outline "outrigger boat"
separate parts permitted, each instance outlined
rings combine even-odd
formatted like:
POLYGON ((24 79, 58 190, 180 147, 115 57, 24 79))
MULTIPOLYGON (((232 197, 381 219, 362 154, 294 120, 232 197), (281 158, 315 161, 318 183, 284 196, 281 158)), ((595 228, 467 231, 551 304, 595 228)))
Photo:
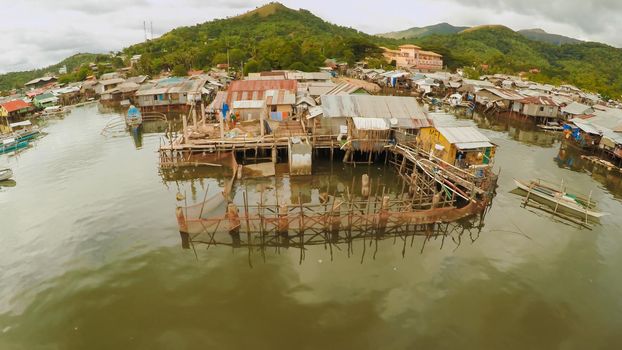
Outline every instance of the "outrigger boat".
POLYGON ((561 211, 567 214, 586 219, 597 219, 609 214, 601 212, 595 210, 596 204, 591 198, 591 194, 588 198, 579 195, 568 193, 563 189, 556 188, 541 181, 541 180, 526 182, 514 179, 514 181, 518 188, 527 191, 526 203, 530 198, 537 202, 554 208, 554 213, 561 211))
POLYGON ((15 139, 17 142, 28 141, 32 139, 37 138, 41 133, 38 126, 32 124, 28 119, 24 121, 18 122, 10 124, 10 127, 12 131, 11 137, 15 139))
POLYGON ((6 138, 1 140, 0 147, 0 154, 6 153, 24 148, 28 146, 28 141, 19 141, 12 137, 8 138, 6 138))
POLYGON ((553 132, 563 131, 563 126, 562 126, 557 122, 547 122, 546 124, 542 124, 536 125, 541 129, 547 131, 555 131, 553 132))
POLYGON ((5 181, 10 179, 13 175, 13 173, 11 169, 9 168, 5 168, 7 169, 0 169, 0 181, 5 181))
POLYGON ((141 113, 139 109, 133 105, 130 105, 125 119, 126 123, 127 126, 131 129, 137 128, 141 126, 142 122, 142 117, 141 113))

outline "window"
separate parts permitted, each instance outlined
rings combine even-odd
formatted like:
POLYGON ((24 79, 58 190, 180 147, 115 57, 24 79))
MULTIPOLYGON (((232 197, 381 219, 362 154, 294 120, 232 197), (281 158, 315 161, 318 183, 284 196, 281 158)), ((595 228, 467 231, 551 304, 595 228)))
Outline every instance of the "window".
POLYGON ((540 108, 540 112, 544 112, 545 109, 542 105, 540 108))

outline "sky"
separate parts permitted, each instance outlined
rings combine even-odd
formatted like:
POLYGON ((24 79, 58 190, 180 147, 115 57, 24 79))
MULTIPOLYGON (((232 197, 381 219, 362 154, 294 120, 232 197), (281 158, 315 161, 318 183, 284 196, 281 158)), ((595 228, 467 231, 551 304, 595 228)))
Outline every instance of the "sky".
MULTIPOLYGON (((176 27, 201 23, 214 19, 238 15, 269 2, 254 0, 25 0, 0 0, 0 8, 3 14, 0 24, 3 45, 0 55, 0 73, 46 67, 76 53, 81 52, 103 53, 117 50, 145 40, 143 25, 144 21, 153 25, 153 36, 156 37, 176 27)), ((293 9, 304 8, 330 22, 354 28, 372 34, 393 31, 445 22, 458 26, 469 26, 485 24, 502 24, 516 30, 534 28, 541 28, 549 32, 586 40, 602 42, 622 48, 622 36, 618 35, 618 23, 622 23, 622 0, 616 0, 420 0, 366 0, 350 1, 306 0, 281 0, 283 4, 293 9)))

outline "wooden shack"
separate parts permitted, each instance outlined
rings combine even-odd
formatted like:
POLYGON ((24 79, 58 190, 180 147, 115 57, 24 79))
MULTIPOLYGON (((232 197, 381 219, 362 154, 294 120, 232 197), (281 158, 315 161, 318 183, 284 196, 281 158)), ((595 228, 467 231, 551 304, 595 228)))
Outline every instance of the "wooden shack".
POLYGON ((496 146, 484 135, 476 129, 472 127, 428 127, 421 129, 418 137, 419 143, 424 150, 429 150, 437 157, 451 164, 461 168, 466 168, 483 166, 487 166, 491 164, 493 160, 496 146))

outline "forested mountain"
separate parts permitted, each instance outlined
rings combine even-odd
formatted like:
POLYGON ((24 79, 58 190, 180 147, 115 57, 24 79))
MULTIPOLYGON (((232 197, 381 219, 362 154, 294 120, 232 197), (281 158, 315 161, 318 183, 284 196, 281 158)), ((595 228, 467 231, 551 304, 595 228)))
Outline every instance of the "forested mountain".
POLYGON ((536 68, 542 72, 531 76, 534 80, 556 84, 567 83, 574 84, 582 88, 602 93, 608 96, 620 98, 622 94, 622 49, 599 43, 585 42, 574 44, 555 45, 532 40, 503 26, 482 26, 451 35, 435 35, 412 40, 416 44, 444 55, 445 62, 451 68, 466 67, 475 67, 479 73, 514 73, 527 71, 536 68), (482 65, 489 66, 486 71, 481 69, 482 65))
POLYGON ((296 69, 306 71, 316 70, 323 65, 326 58, 333 58, 351 63, 366 57, 375 56, 380 57, 381 50, 375 45, 376 38, 356 30, 328 23, 306 10, 292 10, 279 3, 271 3, 258 9, 237 17, 212 21, 189 27, 177 28, 157 39, 129 47, 124 52, 129 55, 143 54, 140 64, 141 71, 148 74, 156 73, 163 69, 170 69, 180 74, 191 68, 207 68, 217 64, 229 62, 234 68, 244 66, 246 71, 253 71, 273 69, 296 69))
POLYGON ((377 34, 378 36, 387 38, 396 39, 410 39, 419 38, 431 35, 441 35, 456 34, 470 27, 457 27, 447 23, 441 23, 437 24, 423 27, 415 27, 400 31, 377 34))
POLYGON ((517 31, 520 34, 532 40, 544 42, 556 45, 569 44, 578 44, 584 42, 574 38, 555 34, 551 34, 541 29, 526 29, 517 31))
MULTIPOLYGON (((454 26, 447 23, 440 23, 438 24, 422 27, 414 27, 406 30, 377 34, 377 36, 394 39, 415 39, 433 35, 445 35, 456 34, 473 27, 454 26)), ((573 38, 556 34, 548 33, 542 29, 537 28, 535 29, 530 29, 518 30, 517 33, 521 34, 529 39, 557 45, 568 44, 575 44, 582 43, 583 41, 573 38)))

